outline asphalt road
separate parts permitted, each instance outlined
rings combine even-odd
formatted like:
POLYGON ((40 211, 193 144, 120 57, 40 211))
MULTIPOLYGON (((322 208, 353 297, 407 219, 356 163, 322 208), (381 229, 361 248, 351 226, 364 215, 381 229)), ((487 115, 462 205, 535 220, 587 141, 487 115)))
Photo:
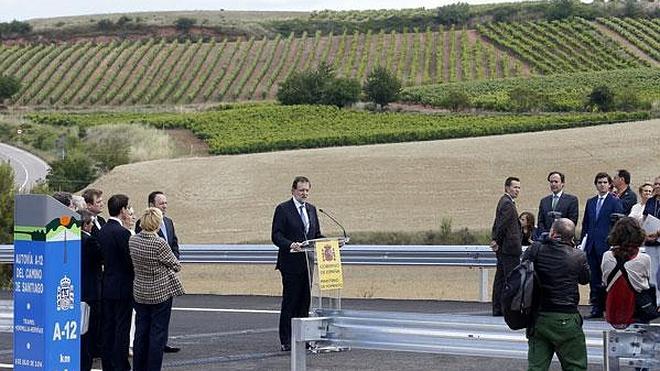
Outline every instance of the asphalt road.
POLYGON ((16 187, 17 185, 19 192, 27 191, 40 179, 44 179, 48 172, 49 167, 47 163, 38 157, 24 150, 8 145, 4 143, 0 143, 0 160, 4 161, 8 161, 14 170, 16 187))
MULTIPOLYGON (((182 347, 182 352, 165 355, 163 370, 288 370, 290 366, 290 353, 280 352, 277 327, 280 297, 241 296, 187 295, 175 300, 170 330, 170 345, 182 347), (216 311, 200 311, 205 308, 210 308, 216 311), (239 312, 235 309, 248 310, 239 312)), ((527 368, 526 360, 455 356, 417 353, 376 351, 353 349, 347 352, 316 354, 308 354, 307 365, 310 370, 432 370, 522 370, 527 368)), ((431 301, 369 300, 343 300, 342 307, 348 309, 409 311, 410 312, 489 315, 490 305, 486 303, 431 301)), ((12 341, 10 333, 0 333, 0 364, 12 364, 12 341)), ((551 370, 560 370, 559 364, 554 363, 551 370)), ((598 366, 590 365, 590 370, 601 370, 598 366)), ((100 368, 98 361, 94 367, 100 368)))

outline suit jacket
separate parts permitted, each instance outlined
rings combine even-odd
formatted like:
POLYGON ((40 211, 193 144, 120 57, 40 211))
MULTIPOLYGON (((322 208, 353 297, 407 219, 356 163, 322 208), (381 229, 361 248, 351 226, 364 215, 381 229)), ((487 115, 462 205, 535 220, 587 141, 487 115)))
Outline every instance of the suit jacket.
POLYGON ((176 272, 180 271, 181 266, 168 245, 163 239, 152 233, 142 232, 131 237, 129 241, 129 248, 135 271, 134 292, 135 302, 143 304, 159 304, 172 297, 184 294, 183 286, 176 272))
POLYGON ((102 271, 102 258, 101 249, 98 241, 95 237, 82 231, 81 236, 81 300, 85 302, 100 300, 100 290, 102 271))
POLYGON ((633 206, 637 203, 637 196, 630 186, 628 186, 625 191, 619 195, 624 215, 629 215, 633 206))
POLYGON ((553 195, 551 194, 541 199, 539 204, 538 221, 538 234, 549 232, 550 229, 554 220, 548 216, 549 211, 556 211, 561 213, 561 217, 571 219, 576 226, 579 215, 579 202, 576 196, 563 192, 554 209, 552 209, 552 203, 553 195))
POLYGON ((596 209, 598 196, 590 198, 586 203, 582 226, 581 240, 587 235, 587 240, 585 246, 585 252, 590 253, 593 251, 600 255, 609 249, 609 245, 607 239, 612 223, 610 219, 611 214, 616 213, 622 213, 623 209, 620 200, 608 193, 601 207, 600 212, 596 218, 596 209))
POLYGON ((302 273, 306 271, 305 253, 290 253, 290 246, 292 242, 300 242, 311 239, 322 238, 316 208, 309 203, 305 203, 306 210, 309 218, 309 230, 306 234, 300 214, 296 208, 293 198, 280 204, 276 207, 273 219, 271 237, 272 241, 279 249, 276 268, 284 273, 302 273))
POLYGON ((522 238, 522 233, 517 211, 515 204, 509 195, 504 194, 500 199, 497 205, 495 219, 493 224, 491 238, 498 244, 500 253, 505 255, 520 256, 522 252, 522 248, 521 244, 522 238))
POLYGON ((115 220, 110 219, 101 229, 98 238, 101 248, 104 264, 102 299, 116 300, 129 299, 133 298, 133 281, 134 275, 132 261, 130 255, 128 243, 132 233, 115 220))
MULTIPOLYGON (((175 231, 173 221, 169 217, 165 216, 163 218, 167 233, 167 240, 160 229, 158 230, 157 234, 159 236, 167 241, 172 251, 178 260, 180 256, 180 252, 178 242, 178 238, 175 231)), ((138 219, 135 226, 135 231, 137 235, 142 229, 140 225, 140 220, 138 219)))
MULTIPOLYGON (((101 229, 97 228, 95 223, 92 223, 92 229, 91 233, 94 237, 98 237, 98 233, 100 230, 101 229)), ((102 217, 99 215, 98 214, 97 219, 101 228, 106 224, 106 220, 102 217)))

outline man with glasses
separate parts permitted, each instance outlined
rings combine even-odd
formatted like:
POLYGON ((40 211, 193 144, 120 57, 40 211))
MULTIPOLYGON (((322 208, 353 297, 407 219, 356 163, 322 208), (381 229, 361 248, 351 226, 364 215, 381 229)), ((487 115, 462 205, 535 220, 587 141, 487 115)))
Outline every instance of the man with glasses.
MULTIPOLYGON (((651 285, 655 285, 656 291, 656 304, 660 305, 660 230, 654 233, 648 233, 645 242, 645 248, 646 252, 651 258, 651 274, 650 281, 651 285)), ((660 176, 655 178, 653 188, 653 197, 647 201, 643 213, 645 219, 651 216, 660 219, 660 176)))
POLYGON ((612 214, 623 214, 623 209, 620 200, 615 197, 609 192, 612 183, 612 179, 606 172, 601 172, 595 175, 594 183, 597 191, 597 195, 589 199, 586 204, 582 226, 582 233, 581 238, 584 250, 587 256, 591 275, 590 284, 590 302, 592 306, 590 315, 585 318, 602 318, 604 309, 605 289, 602 283, 601 261, 604 253, 609 249, 609 245, 607 241, 610 229, 613 224, 612 214))

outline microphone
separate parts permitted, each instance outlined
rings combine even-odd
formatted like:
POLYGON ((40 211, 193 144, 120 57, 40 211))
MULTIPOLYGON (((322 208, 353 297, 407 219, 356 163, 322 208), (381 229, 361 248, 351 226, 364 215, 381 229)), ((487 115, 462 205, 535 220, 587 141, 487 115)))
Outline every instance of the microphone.
POLYGON ((350 238, 347 234, 345 228, 332 216, 325 211, 323 209, 319 208, 318 211, 323 214, 329 217, 336 225, 340 227, 343 233, 344 239, 346 243, 348 242, 350 238))

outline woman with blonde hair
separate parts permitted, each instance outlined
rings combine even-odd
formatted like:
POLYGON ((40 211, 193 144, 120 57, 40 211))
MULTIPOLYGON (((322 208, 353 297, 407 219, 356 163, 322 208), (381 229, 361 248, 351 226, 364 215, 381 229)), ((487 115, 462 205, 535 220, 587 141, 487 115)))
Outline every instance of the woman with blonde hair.
POLYGON ((133 285, 136 314, 136 332, 133 350, 133 367, 134 371, 153 370, 161 370, 164 348, 167 342, 168 326, 171 310, 173 297, 185 294, 183 286, 177 274, 182 268, 166 241, 157 235, 163 216, 161 211, 154 207, 147 208, 140 219, 141 231, 130 238, 129 245, 130 253, 134 268, 135 276, 133 285))
POLYGON ((640 198, 639 202, 634 205, 631 210, 629 216, 635 218, 641 224, 644 216, 643 213, 647 202, 653 195, 654 188, 653 183, 649 182, 644 182, 638 189, 639 194, 640 198))

